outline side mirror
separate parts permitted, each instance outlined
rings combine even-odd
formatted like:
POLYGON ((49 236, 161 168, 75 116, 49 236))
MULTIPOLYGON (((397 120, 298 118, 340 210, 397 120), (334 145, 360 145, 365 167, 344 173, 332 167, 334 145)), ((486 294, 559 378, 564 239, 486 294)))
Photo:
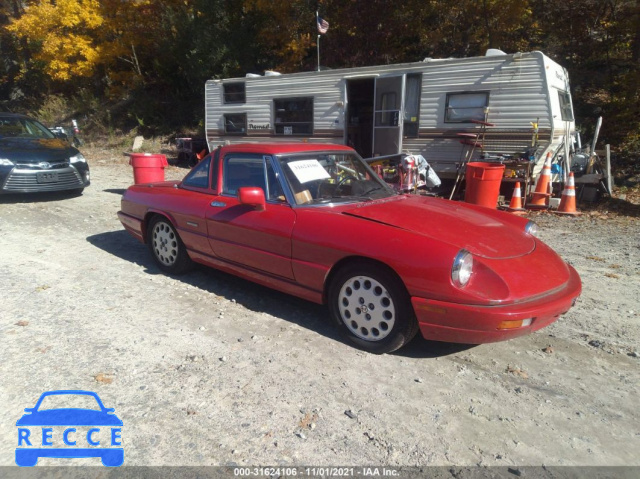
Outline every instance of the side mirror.
POLYGON ((264 191, 263 189, 256 187, 242 187, 238 189, 237 195, 241 204, 249 205, 253 207, 259 211, 264 211, 266 207, 266 201, 264 191))

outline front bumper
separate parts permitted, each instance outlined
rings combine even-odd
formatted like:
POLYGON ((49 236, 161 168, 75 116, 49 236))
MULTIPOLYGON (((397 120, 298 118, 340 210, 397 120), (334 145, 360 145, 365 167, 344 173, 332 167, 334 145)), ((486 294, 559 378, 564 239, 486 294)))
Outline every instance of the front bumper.
POLYGON ((421 333, 425 339, 448 342, 471 344, 478 344, 494 342, 510 339, 531 333, 551 324, 572 307, 581 292, 581 283, 578 273, 569 265, 570 277, 566 285, 560 290, 536 299, 506 305, 486 306, 459 304, 416 297, 410 298, 419 324, 421 333), (498 325, 504 321, 514 321, 532 318, 531 325, 512 329, 498 329, 498 325))
POLYGON ((89 166, 85 163, 63 164, 54 164, 53 167, 45 169, 34 165, 18 165, 9 169, 0 176, 0 193, 31 193, 60 191, 80 189, 89 186, 90 182, 89 166))

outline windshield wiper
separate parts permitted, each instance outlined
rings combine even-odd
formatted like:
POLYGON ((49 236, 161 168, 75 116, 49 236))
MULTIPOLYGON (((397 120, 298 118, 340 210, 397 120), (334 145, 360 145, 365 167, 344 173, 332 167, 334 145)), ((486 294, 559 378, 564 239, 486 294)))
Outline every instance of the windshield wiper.
POLYGON ((385 188, 379 185, 377 185, 365 191, 359 195, 357 196, 365 196, 375 191, 381 190, 386 191, 387 191, 385 188))

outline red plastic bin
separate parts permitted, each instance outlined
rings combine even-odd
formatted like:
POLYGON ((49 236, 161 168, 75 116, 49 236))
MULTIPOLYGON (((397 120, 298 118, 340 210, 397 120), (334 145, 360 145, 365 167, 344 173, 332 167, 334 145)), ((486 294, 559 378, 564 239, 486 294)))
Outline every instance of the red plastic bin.
POLYGON ((134 180, 134 184, 141 184, 157 182, 161 182, 165 180, 164 170, 168 165, 168 163, 165 155, 160 154, 140 153, 134 153, 130 155, 129 165, 133 166, 134 180))
POLYGON ((505 166, 501 164, 484 162, 471 162, 467 164, 465 173, 466 181, 465 202, 482 206, 494 209, 497 207, 497 203, 500 190, 500 186, 504 173, 505 166))

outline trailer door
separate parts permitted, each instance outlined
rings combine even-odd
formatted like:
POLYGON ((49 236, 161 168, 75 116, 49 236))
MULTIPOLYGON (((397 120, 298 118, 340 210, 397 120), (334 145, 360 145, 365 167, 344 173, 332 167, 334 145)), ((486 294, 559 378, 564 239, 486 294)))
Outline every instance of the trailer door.
POLYGON ((405 75, 397 75, 395 76, 382 76, 375 79, 375 87, 374 121, 373 142, 373 156, 382 156, 401 153, 402 144, 402 136, 404 103, 405 75))

